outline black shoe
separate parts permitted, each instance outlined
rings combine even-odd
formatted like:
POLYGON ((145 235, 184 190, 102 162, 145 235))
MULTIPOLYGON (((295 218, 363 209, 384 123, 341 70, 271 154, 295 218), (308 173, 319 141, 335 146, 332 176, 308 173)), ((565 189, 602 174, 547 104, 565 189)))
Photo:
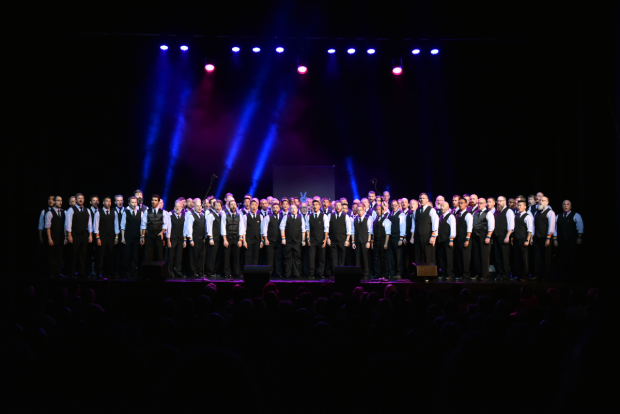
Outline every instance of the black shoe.
POLYGON ((455 277, 455 281, 461 281, 462 279, 462 277, 455 277))
POLYGON ((307 278, 312 280, 316 278, 313 276, 310 276, 307 278))
POLYGON ((484 281, 488 281, 490 280, 488 276, 484 276, 479 280, 484 281))
MULTIPOLYGON (((537 280, 538 277, 536 276, 530 276, 529 280, 532 281, 537 280)), ((539 279, 542 280, 542 279, 543 278, 539 279)))

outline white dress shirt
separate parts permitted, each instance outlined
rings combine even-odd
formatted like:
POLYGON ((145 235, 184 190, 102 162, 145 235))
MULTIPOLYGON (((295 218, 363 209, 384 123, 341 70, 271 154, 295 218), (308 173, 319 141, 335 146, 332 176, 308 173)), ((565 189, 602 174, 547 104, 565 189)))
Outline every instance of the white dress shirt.
MULTIPOLYGON (((65 230, 68 232, 72 232, 72 221, 74 213, 74 211, 71 207, 66 213, 65 226, 65 230)), ((84 207, 81 207, 83 208, 87 211, 89 215, 88 226, 88 232, 92 234, 92 229, 91 210, 84 207)), ((75 207, 79 210, 80 209, 79 205, 75 207)))
POLYGON ((51 209, 50 207, 46 207, 46 208, 42 210, 40 214, 39 221, 38 230, 42 230, 47 227, 45 227, 45 221, 46 215, 50 210, 51 209))
MULTIPOLYGON (((136 210, 131 210, 130 206, 125 209, 125 213, 122 215, 120 227, 121 227, 121 230, 125 230, 126 224, 126 217, 128 214, 133 215, 137 215, 137 214, 140 210, 136 206, 136 210)), ((145 214, 143 213, 142 213, 143 215, 145 214)))
MULTIPOLYGON (((367 217, 367 228, 368 234, 373 235, 373 220, 371 217, 367 217)), ((352 219, 353 224, 355 223, 355 220, 361 220, 362 219, 366 216, 364 216, 363 215, 361 219, 360 218, 359 216, 354 216, 352 219)), ((352 226, 353 230, 352 235, 352 239, 354 240, 353 236, 355 235, 355 227, 354 225, 352 226)))
MULTIPOLYGON (((50 209, 45 215, 45 223, 44 228, 46 229, 51 228, 51 222, 53 215, 52 211, 50 209)), ((63 210, 55 207, 53 207, 53 208, 59 216, 63 210)))
MULTIPOLYGON (((377 216, 377 217, 375 220, 376 221, 380 219, 381 217, 385 217, 385 219, 383 221, 383 226, 385 230, 385 235, 387 236, 391 235, 391 221, 390 221, 388 216, 386 215, 389 213, 385 213, 381 216, 377 216)), ((373 227, 374 225, 374 221, 373 222, 373 227)), ((373 233, 370 234, 374 234, 374 231, 373 233)))
MULTIPOLYGON (((144 209, 141 219, 141 224, 140 228, 143 230, 146 230, 148 215, 148 209, 146 209, 145 211, 144 209)), ((162 230, 166 230, 166 211, 162 209, 162 222, 163 220, 162 226, 162 230)), ((155 212, 153 213, 157 214, 159 210, 159 208, 156 208, 152 210, 155 212)))
MULTIPOLYGON (((494 215, 489 212, 488 212, 486 216, 485 216, 487 223, 487 233, 492 232, 494 231, 495 225, 495 220, 494 215)), ((485 206, 485 208, 481 210, 479 210, 480 214, 487 210, 485 206)))
POLYGON ((334 218, 338 218, 339 214, 345 216, 345 220, 346 232, 347 235, 352 235, 353 233, 352 227, 353 228, 352 222, 352 218, 344 213, 345 212, 336 213, 338 212, 334 211, 330 214, 329 220, 328 220, 331 224, 331 216, 334 216, 334 218))
MULTIPOLYGON (((186 214, 185 216, 184 229, 184 236, 188 238, 188 240, 194 238, 193 231, 194 213, 199 214, 195 211, 191 211, 193 212, 190 214, 186 214)), ((202 236, 206 238, 207 234, 206 227, 205 225, 205 234, 202 236)), ((202 210, 200 214, 202 217, 203 215, 202 210)), ((197 238, 200 235, 196 235, 197 238)))
MULTIPOLYGON (((578 234, 583 234, 584 227, 582 218, 579 213, 575 213, 573 217, 574 222, 576 223, 577 231, 578 234)), ((556 220, 556 226, 554 232, 554 236, 558 237, 557 236, 557 221, 559 220, 556 220)), ((561 213, 558 215, 564 217, 564 214, 568 215, 572 212, 570 211, 566 213, 561 213)))
POLYGON ((247 223, 248 217, 252 218, 253 216, 256 217, 260 217, 261 222, 259 228, 260 226, 260 231, 262 235, 262 226, 263 216, 261 215, 259 210, 257 210, 256 213, 251 213, 253 212, 249 211, 244 215, 242 216, 240 221, 244 222, 243 223, 244 232, 243 235, 245 235, 247 230, 247 223))
MULTIPOLYGON (((431 217, 432 227, 431 232, 436 235, 436 233, 438 229, 439 219, 435 209, 431 207, 431 211, 429 213, 430 219, 431 217)), ((412 220, 411 234, 415 234, 415 214, 412 220)), ((420 208, 424 211, 429 208, 430 208, 428 204, 420 208)))
MULTIPOLYGON (((246 232, 245 225, 245 221, 243 218, 243 214, 237 213, 236 211, 235 216, 240 216, 239 223, 239 237, 243 236, 246 232)), ((228 216, 229 218, 228 214, 224 214, 222 217, 221 224, 221 234, 222 236, 227 235, 226 230, 226 223, 228 216)))
MULTIPOLYGON (((102 209, 104 210, 97 210, 97 211, 94 216, 93 229, 94 234, 99 234, 99 229, 100 213, 103 214, 112 214, 112 210, 108 210, 102 209)), ((118 227, 119 229, 118 222, 118 215, 115 215, 114 223, 114 227, 115 235, 119 233, 118 227)))
MULTIPOLYGON (((450 227, 450 239, 454 239, 456 236, 456 220, 454 215, 450 215, 448 219, 448 223, 450 227)), ((448 212, 441 215, 440 218, 442 218, 446 215, 452 213, 448 212)))
POLYGON ((223 221, 223 218, 224 214, 221 210, 219 214, 215 211, 211 212, 213 213, 208 214, 206 223, 207 231, 206 229, 208 237, 213 237, 213 223, 215 219, 214 215, 218 215, 220 216, 220 220, 223 221))
MULTIPOLYGON (((515 214, 513 210, 505 206, 504 209, 508 209, 508 210, 506 214, 507 226, 507 231, 514 231, 515 218, 515 214)), ((504 211, 503 208, 500 212, 500 214, 504 211)))
POLYGON ((319 216, 322 218, 324 226, 324 233, 328 233, 329 231, 329 217, 319 211, 318 213, 313 213, 315 212, 308 213, 305 217, 305 225, 307 230, 309 231, 310 229, 309 219, 311 215, 314 216, 319 216))
POLYGON ((264 237, 268 237, 268 227, 269 223, 272 218, 275 220, 275 219, 279 220, 283 215, 282 211, 279 211, 277 215, 272 216, 268 215, 263 219, 261 223, 262 227, 261 232, 264 237))
MULTIPOLYGON (((546 234, 548 235, 554 233, 556 229, 556 216, 554 212, 552 211, 550 207, 548 207, 549 210, 547 214, 548 222, 548 228, 546 234)), ((544 213, 545 210, 541 210, 543 211, 540 211, 540 214, 544 213)))
POLYGON ((533 236, 534 232, 534 220, 532 214, 528 211, 529 212, 518 213, 515 218, 515 220, 519 218, 523 215, 526 214, 525 221, 527 228, 527 232, 530 232, 533 236))
MULTIPOLYGON (((170 240, 171 232, 171 217, 173 216, 177 216, 177 218, 182 217, 182 213, 183 212, 177 213, 173 209, 173 211, 167 213, 166 233, 166 237, 170 240)), ((188 220, 185 220, 183 226, 183 235, 185 238, 185 222, 188 220)))
MULTIPOLYGON (((471 233, 473 228, 473 219, 471 213, 465 216, 466 228, 466 233, 471 233)), ((460 213, 461 216, 463 216, 463 214, 468 210, 461 210, 456 214, 460 213)))
MULTIPOLYGON (((405 237, 406 233, 406 221, 407 215, 400 210, 399 210, 401 214, 399 216, 399 231, 400 237, 405 237)), ((388 219, 394 214, 396 214, 394 212, 390 212, 388 219)))
MULTIPOLYGON (((295 217, 300 216, 301 220, 300 219, 301 225, 302 237, 305 242, 305 238, 303 237, 303 233, 307 231, 306 228, 306 222, 301 215, 302 214, 298 214, 294 216, 291 213, 291 217, 297 218, 295 217)), ((284 216, 280 224, 280 229, 281 231, 285 231, 286 225, 286 223, 288 216, 284 216)))

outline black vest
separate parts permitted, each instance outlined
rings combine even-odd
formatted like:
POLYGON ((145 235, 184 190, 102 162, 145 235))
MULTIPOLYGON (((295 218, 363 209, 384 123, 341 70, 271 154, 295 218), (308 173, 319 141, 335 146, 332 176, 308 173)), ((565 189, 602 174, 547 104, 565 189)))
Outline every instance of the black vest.
POLYGON ((193 217, 192 236, 193 241, 204 240, 206 236, 206 222, 205 217, 202 213, 200 214, 194 211, 192 214, 193 217))
POLYGON ((226 212, 226 234, 228 241, 232 243, 236 243, 236 241, 239 237, 239 229, 240 215, 236 212, 234 218, 230 212, 226 212))
POLYGON ((270 244, 280 243, 281 239, 280 224, 283 217, 280 211, 277 215, 272 214, 274 213, 269 214, 269 222, 267 228, 267 238, 270 244))
POLYGON ((100 237, 109 239, 113 239, 115 236, 115 230, 114 225, 116 212, 112 209, 110 209, 110 213, 111 214, 107 215, 105 210, 101 209, 103 210, 99 210, 99 227, 98 229, 100 237))
POLYGON ((563 215, 565 213, 562 213, 556 217, 557 229, 557 236, 558 240, 565 240, 574 241, 578 238, 578 234, 577 225, 574 219, 575 213, 571 211, 565 218, 563 215))
POLYGON ((292 243, 300 243, 302 238, 301 225, 302 216, 299 214, 297 214, 295 219, 293 219, 293 215, 289 214, 286 221, 285 230, 285 235, 287 244, 292 243))
POLYGON ((179 214, 178 219, 175 212, 172 212, 170 216, 170 223, 171 227, 170 230, 170 240, 183 241, 184 237, 183 231, 184 227, 185 218, 183 214, 179 214))
POLYGON ((376 242, 377 240, 382 241, 384 240, 386 235, 385 231, 385 227, 383 225, 384 219, 385 221, 385 217, 384 215, 376 217, 378 218, 373 222, 373 229, 374 241, 376 242))
POLYGON ((507 213, 510 208, 506 207, 500 212, 496 209, 494 215, 495 220, 495 224, 494 235, 499 238, 505 238, 508 231, 507 228, 507 213))
POLYGON ((89 207, 90 214, 91 226, 94 230, 94 217, 97 211, 101 214, 102 210, 102 209, 97 208, 93 213, 93 211, 92 207, 89 207))
POLYGON ((51 220, 50 231, 51 237, 54 242, 62 242, 64 235, 65 212, 61 210, 58 214, 55 209, 52 208, 51 211, 52 216, 51 220))
POLYGON ((394 238, 400 238, 400 216, 401 212, 397 211, 396 213, 391 213, 389 218, 391 222, 391 237, 394 238))
POLYGON ((125 211, 125 232, 124 236, 126 240, 135 240, 139 239, 141 235, 141 231, 140 227, 141 223, 141 217, 143 212, 137 208, 134 217, 133 212, 129 207, 125 211))
POLYGON ((336 217, 337 212, 333 211, 330 217, 329 231, 330 239, 334 242, 344 242, 346 239, 346 215, 341 212, 339 218, 336 217))
POLYGON ((413 218, 414 214, 409 210, 405 213, 407 214, 406 221, 406 239, 409 240, 410 240, 411 236, 411 230, 413 218))
POLYGON ((254 218, 252 218, 252 214, 253 213, 249 212, 245 214, 246 220, 246 240, 252 240, 261 241, 261 220, 260 216, 258 212, 254 214, 254 218))
MULTIPOLYGON (((470 211, 465 210, 459 217, 455 215, 456 221, 456 238, 454 239, 462 241, 466 240, 467 234, 467 223, 465 219, 467 215, 471 215, 470 211)), ((459 214, 458 211, 457 214, 459 214)))
POLYGON ((221 235, 221 215, 214 211, 212 211, 211 214, 213 216, 212 229, 212 236, 214 240, 214 242, 220 239, 221 235))
POLYGON ((519 241, 523 241, 527 240, 527 225, 525 221, 525 219, 528 215, 527 211, 522 216, 518 217, 519 216, 515 217, 515 223, 514 238, 519 241))
POLYGON ((88 229, 89 217, 89 213, 86 208, 83 208, 81 213, 77 206, 72 206, 73 214, 71 230, 72 236, 88 236, 89 233, 88 229))
POLYGON ((473 231, 478 236, 482 235, 486 235, 488 232, 488 221, 485 219, 489 211, 490 210, 486 209, 481 212, 479 210, 474 214, 473 231))
POLYGON ((544 238, 547 236, 549 227, 549 220, 547 215, 550 210, 549 206, 543 212, 537 211, 535 216, 534 223, 534 228, 536 238, 544 238))
POLYGON ((148 208, 146 212, 147 216, 146 233, 147 236, 155 236, 161 232, 163 228, 163 209, 158 209, 157 213, 153 208, 148 208))
POLYGON ((355 239, 356 243, 366 244, 368 241, 368 218, 364 216, 361 220, 357 215, 354 220, 354 227, 355 239))
POLYGON ((447 213, 443 219, 441 215, 439 217, 438 234, 437 239, 437 243, 448 241, 450 238, 450 231, 451 231, 449 223, 449 217, 453 215, 451 213, 447 213))
POLYGON ((308 219, 311 243, 320 243, 322 244, 325 239, 324 223, 325 217, 321 212, 317 213, 317 218, 314 217, 314 212, 309 215, 308 219))
POLYGON ((425 240, 431 236, 432 232, 432 221, 430 216, 430 212, 433 208, 428 207, 424 210, 421 208, 418 209, 415 216, 415 239, 420 240, 420 236, 425 240))

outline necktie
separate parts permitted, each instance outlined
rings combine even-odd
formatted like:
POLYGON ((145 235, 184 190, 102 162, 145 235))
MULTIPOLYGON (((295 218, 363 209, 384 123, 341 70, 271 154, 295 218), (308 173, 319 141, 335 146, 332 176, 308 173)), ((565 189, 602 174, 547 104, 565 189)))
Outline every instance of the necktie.
POLYGON ((107 210, 106 213, 106 215, 109 215, 109 210, 107 210))
POLYGON ((296 218, 296 215, 293 215, 293 220, 297 219, 296 218))
POLYGON ((317 219, 317 215, 315 212, 314 217, 316 219, 317 219))
POLYGON ((565 211, 564 215, 564 219, 567 215, 567 214, 565 211))
POLYGON ((133 212, 133 215, 135 218, 136 214, 135 209, 133 212))

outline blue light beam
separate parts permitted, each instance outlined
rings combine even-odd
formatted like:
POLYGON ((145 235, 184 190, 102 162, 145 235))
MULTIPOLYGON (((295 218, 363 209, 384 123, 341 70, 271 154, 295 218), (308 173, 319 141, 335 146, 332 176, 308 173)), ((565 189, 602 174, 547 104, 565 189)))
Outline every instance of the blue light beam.
POLYGON ((356 181, 353 169, 353 161, 352 156, 348 156, 346 160, 347 167, 349 175, 351 187, 352 188, 353 196, 354 199, 359 199, 359 195, 356 181))
POLYGON ((178 159, 186 123, 185 116, 185 110, 191 91, 189 85, 185 84, 180 97, 175 128, 172 137, 170 144, 169 159, 164 190, 164 199, 168 193, 172 179, 173 173, 178 159))

